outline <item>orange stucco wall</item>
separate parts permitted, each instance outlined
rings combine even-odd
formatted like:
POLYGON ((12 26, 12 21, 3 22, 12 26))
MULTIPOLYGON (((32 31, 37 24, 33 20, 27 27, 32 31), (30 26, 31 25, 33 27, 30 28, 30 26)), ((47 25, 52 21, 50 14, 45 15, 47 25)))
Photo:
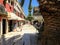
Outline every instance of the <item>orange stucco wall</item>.
POLYGON ((3 0, 0 0, 0 4, 3 4, 3 0))
POLYGON ((14 10, 13 6, 7 3, 6 2, 5 8, 6 6, 6 11, 9 12, 13 12, 13 8, 14 10))

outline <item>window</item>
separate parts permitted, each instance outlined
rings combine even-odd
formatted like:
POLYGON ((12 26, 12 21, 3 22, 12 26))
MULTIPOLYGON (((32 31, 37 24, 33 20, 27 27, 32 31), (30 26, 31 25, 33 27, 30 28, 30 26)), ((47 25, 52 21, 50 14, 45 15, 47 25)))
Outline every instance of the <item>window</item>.
POLYGON ((14 8, 14 12, 16 15, 16 10, 14 8))
POLYGON ((10 0, 7 1, 10 3, 10 0))
POLYGON ((14 5, 14 3, 15 2, 11 1, 11 5, 14 5))

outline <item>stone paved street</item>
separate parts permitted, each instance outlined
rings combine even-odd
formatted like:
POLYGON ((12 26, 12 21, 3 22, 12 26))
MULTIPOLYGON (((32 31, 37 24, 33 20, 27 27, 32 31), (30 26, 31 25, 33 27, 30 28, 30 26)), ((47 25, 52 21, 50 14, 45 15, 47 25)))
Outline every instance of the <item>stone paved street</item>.
POLYGON ((23 45, 27 44, 28 45, 29 42, 26 42, 27 41, 31 40, 30 41, 30 45, 37 45, 37 40, 36 36, 38 35, 35 35, 36 31, 36 29, 31 25, 27 26, 29 25, 23 25, 25 26, 21 29, 23 29, 22 32, 16 32, 18 31, 14 32, 10 32, 6 34, 5 33, 2 37, 2 45, 23 45), (30 30, 29 31, 29 29, 30 29, 30 30), (35 30, 35 31, 34 32, 34 30, 35 30), (29 37, 28 38, 28 36, 29 36, 29 37), (29 38, 30 36, 30 39, 29 38), (33 38, 34 38, 34 39, 33 40, 33 38), (29 40, 26 40, 27 39, 29 40), (24 42, 24 41, 25 41, 25 42, 24 42))
POLYGON ((2 45, 16 45, 20 44, 21 45, 21 39, 22 37, 20 32, 12 32, 8 33, 2 36, 2 45))

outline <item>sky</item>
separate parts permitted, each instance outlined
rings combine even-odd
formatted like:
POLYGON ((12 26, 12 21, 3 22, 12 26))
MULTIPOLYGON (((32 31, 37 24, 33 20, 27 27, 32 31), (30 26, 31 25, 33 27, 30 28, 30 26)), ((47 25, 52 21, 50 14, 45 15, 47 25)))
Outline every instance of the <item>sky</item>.
MULTIPOLYGON (((25 0, 24 7, 23 5, 23 10, 26 16, 28 15, 28 11, 29 1, 31 0, 25 0)), ((39 5, 37 1, 38 0, 32 0, 32 8, 33 8, 39 5)), ((32 12, 33 14, 33 9, 32 12)))

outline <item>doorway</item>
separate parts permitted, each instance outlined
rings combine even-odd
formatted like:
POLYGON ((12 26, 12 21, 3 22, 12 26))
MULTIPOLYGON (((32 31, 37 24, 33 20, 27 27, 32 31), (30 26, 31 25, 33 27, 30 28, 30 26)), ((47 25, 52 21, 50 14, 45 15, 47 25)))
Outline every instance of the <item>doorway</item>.
POLYGON ((9 31, 10 33, 13 29, 12 24, 13 26, 12 21, 13 20, 9 20, 9 31))
POLYGON ((3 34, 7 33, 6 32, 6 19, 4 19, 2 20, 2 24, 3 34))

